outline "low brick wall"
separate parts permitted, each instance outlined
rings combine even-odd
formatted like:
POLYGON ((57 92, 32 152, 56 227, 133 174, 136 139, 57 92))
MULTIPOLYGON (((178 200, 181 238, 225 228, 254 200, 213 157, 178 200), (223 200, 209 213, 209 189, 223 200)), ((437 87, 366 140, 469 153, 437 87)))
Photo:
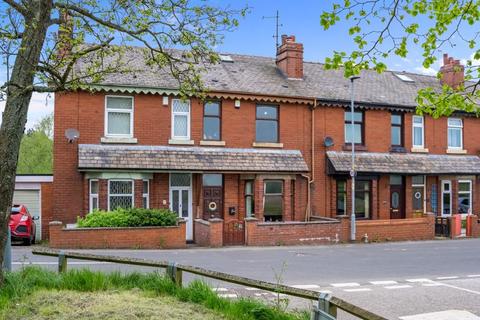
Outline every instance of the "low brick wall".
POLYGON ((435 235, 435 218, 433 214, 427 214, 420 218, 401 219, 381 220, 357 220, 356 227, 356 241, 364 241, 365 235, 368 235, 368 242, 377 241, 396 241, 419 240, 425 240, 434 239, 435 235))
POLYGON ((346 240, 349 231, 348 226, 349 221, 343 218, 338 220, 325 220, 306 222, 260 222, 256 219, 246 219, 246 245, 255 246, 290 245, 309 244, 317 244, 336 243, 346 240))
POLYGON ((213 219, 206 220, 200 219, 196 219, 194 229, 194 242, 200 246, 213 247, 219 247, 223 246, 223 219, 213 219))
POLYGON ((468 215, 467 218, 467 235, 468 237, 479 238, 480 236, 480 218, 476 215, 468 215))
POLYGON ((56 221, 51 222, 49 226, 50 237, 49 246, 53 248, 88 249, 122 249, 126 248, 145 249, 161 249, 186 248, 186 226, 185 221, 180 220, 177 226, 163 227, 114 228, 80 228, 68 229, 64 228, 62 222, 56 221))

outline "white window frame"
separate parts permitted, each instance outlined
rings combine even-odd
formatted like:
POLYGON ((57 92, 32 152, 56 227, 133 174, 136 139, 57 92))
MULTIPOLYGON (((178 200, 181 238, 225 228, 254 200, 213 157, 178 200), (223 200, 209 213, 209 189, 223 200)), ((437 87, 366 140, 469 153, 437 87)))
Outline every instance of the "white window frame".
POLYGON ((464 191, 460 191, 460 187, 458 187, 457 196, 457 200, 458 202, 459 195, 462 194, 469 194, 470 203, 469 206, 469 212, 471 215, 473 208, 473 198, 472 185, 472 181, 470 180, 458 180, 458 184, 463 183, 468 183, 469 185, 469 190, 468 192, 464 191))
POLYGON ((425 144, 425 138, 424 121, 424 117, 422 116, 414 115, 412 118, 412 146, 415 148, 424 148, 425 144), (422 133, 421 138, 421 143, 420 145, 416 145, 415 142, 415 128, 420 128, 422 133), (415 123, 415 119, 421 119, 421 124, 417 123, 415 123))
POLYGON ((110 188, 111 182, 118 181, 123 181, 130 182, 132 185, 132 193, 130 194, 114 194, 111 196, 118 196, 116 197, 127 196, 131 196, 132 198, 132 208, 136 207, 135 206, 135 185, 134 180, 130 179, 109 179, 108 182, 108 211, 111 211, 110 204, 110 196, 111 198, 110 188))
MULTIPOLYGON (((143 189, 143 183, 147 182, 147 193, 144 193, 143 190, 142 190, 142 200, 146 200, 146 207, 143 208, 148 209, 149 209, 149 205, 150 197, 149 198, 150 190, 150 184, 148 179, 144 179, 143 181, 142 179, 142 189, 143 189)), ((142 203, 142 208, 143 206, 143 201, 142 203)))
POLYGON ((90 179, 89 182, 89 213, 93 212, 93 203, 95 200, 97 205, 96 208, 99 209, 99 195, 98 191, 100 191, 97 189, 97 193, 92 193, 92 182, 97 182, 97 188, 101 187, 99 185, 99 180, 97 179, 90 179))
POLYGON ((463 149, 463 119, 459 118, 448 118, 447 121, 447 141, 448 149, 463 149), (449 132, 450 129, 460 129, 460 145, 459 147, 453 146, 450 145, 449 136, 448 132, 449 132), (461 124, 460 126, 456 125, 450 125, 450 120, 458 120, 462 123, 461 124))
MULTIPOLYGON (((412 188, 416 187, 423 188, 423 213, 426 213, 426 179, 427 179, 426 175, 423 175, 423 184, 416 184, 412 183, 412 188)), ((413 204, 412 205, 413 207, 413 204)))
POLYGON ((452 203, 453 199, 452 194, 452 181, 450 180, 442 180, 441 183, 441 216, 445 217, 447 216, 451 216, 452 214, 452 203), (444 214, 444 206, 443 195, 447 193, 450 194, 450 201, 449 214, 444 214), (449 186, 449 191, 447 192, 445 191, 444 186, 446 184, 450 185, 449 186))
POLYGON ((105 137, 128 138, 133 138, 134 111, 134 97, 132 96, 107 95, 106 95, 105 98, 105 108, 104 127, 104 131, 105 137), (130 133, 128 134, 110 134, 108 131, 108 113, 111 112, 122 113, 126 113, 130 114, 130 133), (109 108, 107 102, 108 98, 127 98, 131 99, 132 103, 132 108, 129 110, 125 109, 121 109, 109 108))
POLYGON ((191 113, 191 105, 190 100, 183 101, 180 99, 172 99, 171 108, 172 112, 171 113, 171 136, 173 140, 190 140, 191 133, 190 131, 191 127, 190 123, 191 113), (174 131, 175 122, 174 121, 176 115, 183 116, 187 115, 187 136, 175 136, 174 131), (188 103, 188 112, 174 112, 174 107, 175 101, 185 102, 188 103))

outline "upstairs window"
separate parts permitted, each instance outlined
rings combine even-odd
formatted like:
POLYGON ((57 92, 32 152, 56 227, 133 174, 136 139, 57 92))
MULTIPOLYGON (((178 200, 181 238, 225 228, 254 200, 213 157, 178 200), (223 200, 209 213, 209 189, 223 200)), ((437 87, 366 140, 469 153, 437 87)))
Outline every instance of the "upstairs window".
POLYGON ((134 189, 132 180, 109 180, 109 187, 108 210, 114 210, 118 208, 123 208, 125 209, 132 208, 134 204, 134 189))
POLYGON ((463 123, 462 119, 456 118, 448 118, 448 148, 453 149, 462 149, 463 147, 463 123))
POLYGON ((362 145, 364 140, 363 137, 363 131, 364 133, 363 127, 364 123, 363 118, 363 112, 354 112, 353 117, 353 121, 354 139, 352 136, 352 126, 351 122, 352 120, 352 116, 350 111, 345 111, 345 143, 349 145, 353 141, 355 144, 362 145))
POLYGON ((257 105, 256 110, 256 142, 270 142, 275 143, 279 142, 279 133, 278 135, 279 127, 278 106, 264 105, 257 105))
POLYGON ((98 209, 99 203, 99 191, 98 180, 93 179, 89 181, 89 212, 92 212, 98 209))
POLYGON ((185 101, 178 99, 172 99, 172 138, 180 140, 190 140, 190 101, 185 101))
POLYGON ((391 145, 394 147, 402 147, 403 145, 403 115, 401 114, 391 114, 391 145))
POLYGON ((412 134, 413 140, 412 144, 414 148, 424 148, 424 117, 422 116, 413 116, 412 123, 413 130, 412 134))
POLYGON ((221 108, 219 102, 207 102, 204 106, 203 132, 203 140, 220 141, 221 139, 221 108))
POLYGON ((277 180, 270 180, 264 182, 265 186, 264 199, 264 215, 265 221, 282 221, 283 213, 283 181, 277 180))
POLYGON ((133 137, 133 111, 134 107, 133 105, 134 101, 133 97, 106 96, 106 103, 105 134, 106 136, 121 137, 133 137))

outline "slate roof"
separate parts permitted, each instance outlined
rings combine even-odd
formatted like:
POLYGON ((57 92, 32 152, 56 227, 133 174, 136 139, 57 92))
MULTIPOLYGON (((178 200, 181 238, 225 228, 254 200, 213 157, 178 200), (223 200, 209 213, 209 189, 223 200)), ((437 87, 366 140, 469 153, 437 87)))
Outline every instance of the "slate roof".
MULTIPOLYGON (((399 153, 379 153, 357 152, 355 159, 356 172, 363 173, 412 174, 480 174, 480 157, 467 155, 442 155, 399 153)), ((335 173, 349 173, 351 165, 351 153, 347 152, 327 151, 327 156, 331 167, 335 173)))
MULTIPOLYGON (((207 89, 211 91, 264 95, 279 97, 316 98, 321 101, 347 103, 350 99, 349 80, 344 78, 343 70, 325 70, 324 65, 320 63, 310 62, 304 62, 304 80, 294 80, 286 78, 276 66, 274 57, 264 57, 247 55, 229 54, 234 62, 224 62, 214 65, 207 65, 207 71, 202 78, 207 89)), ((399 72, 387 71, 381 74, 374 71, 363 71, 360 79, 356 81, 356 89, 355 98, 359 105, 378 105, 413 109, 416 105, 415 100, 418 90, 425 87, 440 88, 440 82, 436 77, 402 72, 415 81, 411 82, 404 82, 396 76, 399 72)), ((128 47, 122 57, 127 69, 134 72, 108 74, 101 84, 106 86, 130 88, 159 88, 169 90, 178 89, 178 83, 167 71, 146 65, 143 58, 145 49, 138 47, 128 47)), ((113 64, 112 60, 117 58, 110 56, 104 59, 104 65, 113 64)), ((86 62, 79 62, 76 67, 78 73, 86 66, 86 62)))
POLYGON ((309 169, 302 156, 301 152, 297 150, 242 149, 225 148, 189 147, 155 146, 103 145, 79 144, 79 151, 78 166, 80 171, 100 169, 113 169, 173 171, 177 170, 188 171, 244 172, 307 172, 309 169))

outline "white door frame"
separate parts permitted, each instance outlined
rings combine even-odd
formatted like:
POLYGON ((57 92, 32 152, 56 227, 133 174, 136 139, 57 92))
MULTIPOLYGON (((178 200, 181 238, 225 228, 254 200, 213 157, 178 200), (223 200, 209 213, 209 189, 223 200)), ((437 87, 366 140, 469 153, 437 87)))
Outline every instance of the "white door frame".
POLYGON ((181 209, 177 216, 186 220, 186 240, 193 240, 193 220, 192 197, 192 176, 190 173, 190 186, 171 186, 171 172, 169 175, 169 207, 173 212, 173 191, 179 191, 179 206, 182 207, 181 200, 181 191, 188 191, 188 218, 182 217, 181 209))
POLYGON ((444 217, 448 217, 452 215, 452 200, 453 202, 452 195, 452 181, 450 180, 441 180, 441 216, 444 217), (444 198, 443 200, 444 193, 447 193, 450 195, 450 201, 449 214, 444 214, 444 198), (445 192, 444 187, 445 183, 449 185, 449 191, 447 192, 445 192))

